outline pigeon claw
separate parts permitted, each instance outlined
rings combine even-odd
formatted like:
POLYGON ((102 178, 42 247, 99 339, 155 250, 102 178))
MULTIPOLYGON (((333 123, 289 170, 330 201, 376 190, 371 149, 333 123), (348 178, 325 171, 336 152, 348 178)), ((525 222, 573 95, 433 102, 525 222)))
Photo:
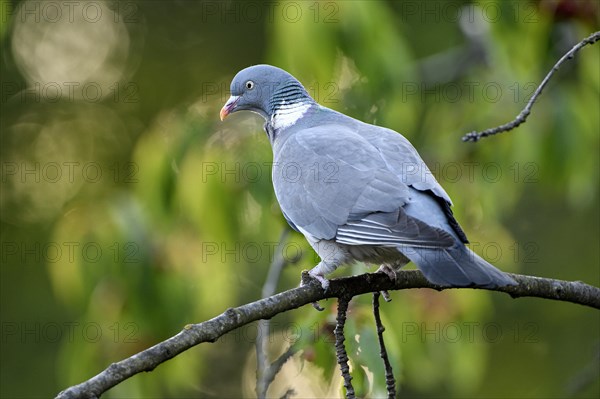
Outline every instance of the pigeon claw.
MULTIPOLYGON (((314 275, 305 269, 302 273, 301 282, 300 286, 306 286, 312 284, 314 284, 316 279, 320 284, 325 291, 329 285, 329 281, 322 276, 318 276, 314 275), (325 280, 325 286, 324 284, 322 280, 325 280)), ((310 304, 318 311, 322 311, 325 309, 320 306, 318 302, 315 301, 310 304)))
POLYGON ((390 295, 387 290, 385 290, 379 291, 386 302, 391 302, 392 300, 391 296, 390 295))
POLYGON ((325 276, 314 274, 316 275, 314 275, 309 272, 309 276, 310 275, 320 283, 324 291, 327 291, 330 283, 329 280, 324 277, 325 276))
POLYGON ((301 286, 303 286, 311 284, 315 280, 319 282, 324 291, 326 291, 329 287, 330 283, 328 279, 327 279, 322 275, 315 273, 314 274, 311 269, 311 271, 303 271, 302 276, 301 282, 301 286))
MULTIPOLYGON (((378 269, 376 272, 380 272, 386 274, 389 278, 391 281, 395 282, 397 278, 397 275, 395 269, 391 266, 387 264, 382 264, 378 269)), ((382 296, 386 302, 391 302, 391 297, 387 290, 384 290, 380 292, 382 296)))
POLYGON ((395 282, 397 278, 397 275, 395 269, 391 266, 387 264, 382 264, 378 269, 376 272, 380 272, 385 274, 389 277, 391 281, 395 282))

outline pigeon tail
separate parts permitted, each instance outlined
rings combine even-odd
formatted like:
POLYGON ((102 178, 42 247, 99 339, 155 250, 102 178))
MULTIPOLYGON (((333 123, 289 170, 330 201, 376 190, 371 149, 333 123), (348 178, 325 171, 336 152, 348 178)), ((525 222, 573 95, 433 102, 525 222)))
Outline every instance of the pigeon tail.
POLYGON ((494 288, 502 286, 517 285, 515 281, 505 273, 499 270, 462 244, 458 244, 453 247, 445 249, 430 249, 410 247, 401 249, 402 253, 414 263, 415 263, 429 281, 437 285, 459 287, 477 286, 484 288, 494 288))

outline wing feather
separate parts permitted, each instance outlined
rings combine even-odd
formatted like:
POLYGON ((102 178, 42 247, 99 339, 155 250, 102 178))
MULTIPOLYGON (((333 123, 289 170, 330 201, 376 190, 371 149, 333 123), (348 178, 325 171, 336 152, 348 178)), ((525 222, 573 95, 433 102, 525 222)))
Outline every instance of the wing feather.
POLYGON ((406 246, 426 248, 448 248, 454 245, 455 241, 451 235, 442 229, 430 226, 420 220, 407 215, 401 207, 394 212, 385 213, 381 212, 371 214, 360 220, 349 222, 339 227, 335 238, 337 242, 349 245, 376 245, 389 247, 406 246))

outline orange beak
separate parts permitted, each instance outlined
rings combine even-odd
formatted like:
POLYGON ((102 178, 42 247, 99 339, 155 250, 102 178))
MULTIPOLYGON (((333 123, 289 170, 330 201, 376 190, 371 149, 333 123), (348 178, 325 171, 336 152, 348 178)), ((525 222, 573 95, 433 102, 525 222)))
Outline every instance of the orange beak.
POLYGON ((234 109, 238 102, 240 98, 240 96, 236 96, 232 95, 227 101, 220 111, 220 118, 222 122, 234 109))

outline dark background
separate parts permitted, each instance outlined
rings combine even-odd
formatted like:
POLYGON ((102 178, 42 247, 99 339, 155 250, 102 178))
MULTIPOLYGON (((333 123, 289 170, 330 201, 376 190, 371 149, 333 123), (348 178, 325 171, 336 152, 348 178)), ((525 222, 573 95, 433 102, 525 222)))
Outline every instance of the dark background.
MULTIPOLYGON (((229 82, 238 70, 256 63, 273 63, 297 76, 319 103, 368 122, 393 128, 410 139, 453 199, 455 214, 471 239, 473 249, 505 271, 600 284, 599 216, 600 45, 586 47, 557 73, 536 104, 528 121, 515 131, 474 144, 460 142, 463 133, 503 124, 517 115, 547 71, 571 46, 598 28, 598 1, 284 1, 270 2, 118 1, 63 2, 34 0, 23 2, 1 1, 1 219, 1 397, 49 397, 100 372, 105 367, 177 333, 185 324, 205 320, 233 307, 258 298, 284 224, 270 185, 270 148, 257 115, 237 114, 220 123, 217 112, 228 97, 229 82)), ((600 319, 597 311, 576 305, 529 298, 514 300, 504 294, 466 290, 440 293, 418 290, 391 293, 394 301, 381 306, 387 341, 402 397, 598 398, 599 394, 600 319)), ((237 397, 254 395, 256 326, 251 325, 228 335, 215 344, 203 344, 148 373, 131 378, 105 394, 107 398, 158 397, 237 397)), ((300 339, 303 350, 287 363, 268 394, 277 398, 292 386, 298 397, 338 397, 342 392, 330 336, 336 304, 330 300, 321 314, 308 307, 273 318, 270 345, 273 357, 300 339)), ((346 329, 355 386, 362 397, 383 397, 385 389, 368 296, 353 300, 346 329)), ((298 285, 301 269, 312 267, 318 260, 300 235, 293 234, 283 249, 287 260, 301 259, 284 269, 278 291, 298 285)), ((361 265, 341 269, 337 274, 361 273, 368 269, 361 265)))

